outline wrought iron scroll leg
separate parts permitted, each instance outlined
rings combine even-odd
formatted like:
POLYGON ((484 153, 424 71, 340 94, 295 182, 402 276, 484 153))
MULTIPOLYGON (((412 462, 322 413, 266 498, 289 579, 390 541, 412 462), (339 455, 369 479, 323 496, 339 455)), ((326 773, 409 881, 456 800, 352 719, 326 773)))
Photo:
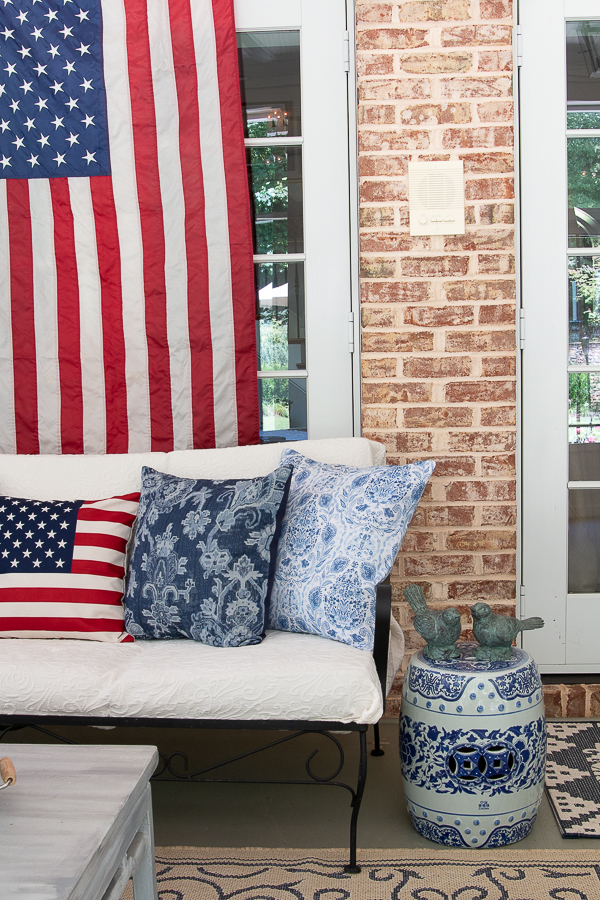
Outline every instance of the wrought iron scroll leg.
POLYGON ((371 755, 377 757, 385 755, 385 751, 382 750, 380 743, 380 735, 379 724, 378 722, 373 725, 375 748, 371 751, 371 755))
POLYGON ((344 867, 344 871, 349 874, 359 874, 362 868, 356 864, 356 858, 357 822, 365 786, 367 773, 367 741, 366 739, 367 729, 359 731, 360 750, 359 769, 357 788, 352 801, 352 813, 350 831, 350 855, 349 864, 344 867))

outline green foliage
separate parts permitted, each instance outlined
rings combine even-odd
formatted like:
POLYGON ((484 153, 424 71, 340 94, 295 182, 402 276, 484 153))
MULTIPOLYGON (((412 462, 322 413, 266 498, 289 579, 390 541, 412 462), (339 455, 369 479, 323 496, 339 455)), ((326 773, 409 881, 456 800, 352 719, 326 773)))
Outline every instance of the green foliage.
MULTIPOLYGON (((591 137, 589 138, 569 138, 568 145, 568 177, 569 207, 590 208, 600 208, 600 137, 591 137)), ((592 114, 580 114, 583 116, 592 114)))

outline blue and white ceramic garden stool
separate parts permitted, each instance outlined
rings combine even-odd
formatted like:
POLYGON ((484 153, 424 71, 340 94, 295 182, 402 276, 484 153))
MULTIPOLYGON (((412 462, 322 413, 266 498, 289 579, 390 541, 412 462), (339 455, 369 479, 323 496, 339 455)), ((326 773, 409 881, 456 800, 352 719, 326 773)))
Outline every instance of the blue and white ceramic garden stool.
POLYGON ((546 751, 546 733, 542 686, 535 662, 524 650, 513 648, 511 661, 478 661, 474 654, 477 644, 461 643, 461 658, 437 663, 426 659, 421 651, 412 656, 404 681, 400 722, 400 748, 403 785, 409 813, 415 829, 427 838, 445 845, 477 848, 502 846, 523 839, 532 828, 543 794, 546 751))

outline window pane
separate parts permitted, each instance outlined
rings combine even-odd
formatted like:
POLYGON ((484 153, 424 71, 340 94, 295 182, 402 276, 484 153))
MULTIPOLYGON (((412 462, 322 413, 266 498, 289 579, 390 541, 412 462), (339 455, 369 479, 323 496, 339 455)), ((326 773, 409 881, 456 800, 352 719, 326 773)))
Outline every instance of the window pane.
POLYGON ((589 105, 600 103, 600 21, 567 22, 566 43, 567 69, 567 97, 569 108, 580 110, 585 109, 589 105))
POLYGON ((298 253, 303 251, 302 182, 301 147, 290 148, 265 146, 246 149, 253 211, 255 253, 261 254, 274 253, 298 253))
POLYGON ((260 433, 261 441, 265 442, 302 440, 307 438, 307 409, 306 378, 260 378, 258 383, 259 391, 260 415, 260 433))
POLYGON ((300 96, 300 51, 298 31, 269 31, 265 32, 238 32, 238 52, 245 133, 246 137, 296 136, 301 134, 300 96))
POLYGON ((600 481, 600 374, 592 373, 569 373, 569 480, 574 481, 600 481))
POLYGON ((569 279, 569 298, 568 296, 570 332, 569 363, 573 365, 600 365, 600 259, 593 257, 569 257, 568 263, 569 279))
POLYGON ((569 241, 569 247, 600 247, 600 137, 569 138, 568 145, 569 241))
POLYGON ((600 490, 570 490, 569 495, 569 544, 568 567, 568 589, 570 593, 595 593, 599 591, 600 585, 599 557, 600 543, 600 490))
POLYGON ((289 263, 262 264, 256 265, 257 307, 257 329, 258 369, 265 371, 306 369, 305 346, 304 298, 304 270, 303 263, 289 263))

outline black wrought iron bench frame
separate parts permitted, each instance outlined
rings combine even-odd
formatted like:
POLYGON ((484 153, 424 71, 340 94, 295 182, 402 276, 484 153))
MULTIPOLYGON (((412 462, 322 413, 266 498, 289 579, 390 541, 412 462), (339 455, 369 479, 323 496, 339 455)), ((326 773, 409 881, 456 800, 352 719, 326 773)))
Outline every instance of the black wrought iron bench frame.
MULTIPOLYGON (((356 860, 357 824, 367 776, 367 724, 336 722, 338 721, 266 720, 178 719, 122 717, 7 715, 1 714, 0 719, 0 742, 11 731, 24 728, 31 728, 65 743, 74 742, 51 731, 47 726, 118 726, 259 730, 292 732, 262 746, 191 773, 187 772, 187 757, 179 751, 161 757, 161 766, 153 777, 157 780, 181 780, 205 783, 296 784, 342 787, 351 793, 351 808, 349 862, 344 868, 347 873, 361 872, 356 860), (202 777, 214 770, 308 734, 323 736, 338 752, 339 760, 333 771, 324 777, 313 772, 310 763, 320 750, 316 749, 306 758, 305 767, 308 779, 229 779, 202 777), (357 732, 359 739, 359 757, 356 787, 336 779, 346 760, 342 745, 333 732, 357 732), (183 760, 184 772, 177 771, 176 760, 183 760)), ((391 588, 388 580, 377 586, 376 601, 376 619, 373 655, 384 701, 386 694, 389 635, 391 611, 391 588)), ((374 748, 370 753, 375 756, 383 755, 379 738, 379 723, 374 725, 374 748)))

